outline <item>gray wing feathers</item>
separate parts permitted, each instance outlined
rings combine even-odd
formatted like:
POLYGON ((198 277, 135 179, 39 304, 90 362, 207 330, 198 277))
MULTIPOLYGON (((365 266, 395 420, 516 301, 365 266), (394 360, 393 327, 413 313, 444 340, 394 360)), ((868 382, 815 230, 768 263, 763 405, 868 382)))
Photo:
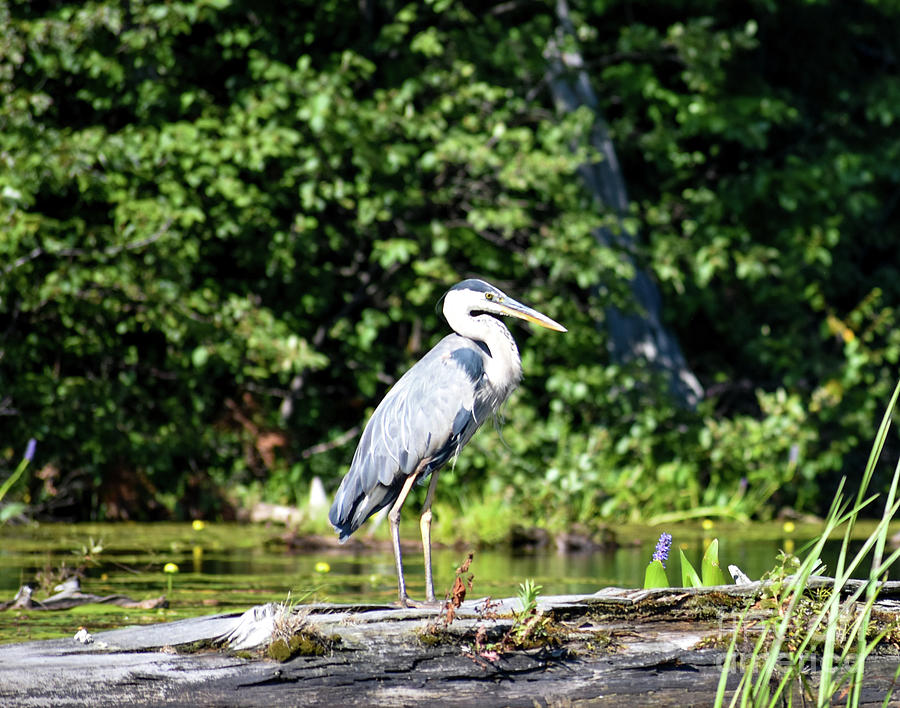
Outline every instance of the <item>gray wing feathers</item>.
POLYGON ((344 539, 369 516, 395 500, 405 479, 414 472, 422 460, 434 459, 436 468, 450 456, 444 448, 452 438, 456 438, 455 453, 465 444, 483 421, 478 414, 481 407, 476 400, 482 381, 484 353, 474 342, 454 334, 443 339, 416 364, 394 385, 374 412, 364 431, 348 472, 337 493, 329 517, 344 539))

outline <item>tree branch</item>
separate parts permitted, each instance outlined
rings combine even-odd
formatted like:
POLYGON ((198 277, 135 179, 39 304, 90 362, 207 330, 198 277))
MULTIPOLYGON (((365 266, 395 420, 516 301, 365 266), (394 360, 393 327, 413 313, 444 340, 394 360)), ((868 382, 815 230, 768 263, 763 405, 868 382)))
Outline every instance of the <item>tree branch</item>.
POLYGON ((149 236, 127 243, 107 247, 98 252, 93 249, 65 248, 54 250, 47 250, 37 246, 27 254, 17 259, 1 271, 4 276, 23 265, 44 255, 60 257, 80 257, 115 256, 124 251, 138 250, 158 240, 168 232, 173 220, 170 218, 154 233, 149 236))
POLYGON ((307 459, 313 455, 323 453, 342 446, 355 437, 360 432, 360 426, 356 425, 343 433, 336 438, 330 441, 314 445, 302 451, 299 456, 303 459, 307 459))

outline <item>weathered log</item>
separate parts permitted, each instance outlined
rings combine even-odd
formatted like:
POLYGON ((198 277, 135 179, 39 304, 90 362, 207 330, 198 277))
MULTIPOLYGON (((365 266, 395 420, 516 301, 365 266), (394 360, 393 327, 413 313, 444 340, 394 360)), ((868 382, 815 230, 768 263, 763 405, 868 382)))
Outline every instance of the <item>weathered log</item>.
MULTIPOLYGON (((269 660, 259 650, 246 650, 285 628, 285 613, 276 605, 253 609, 242 616, 224 615, 104 632, 91 638, 48 640, 0 647, 0 705, 367 705, 404 706, 438 700, 445 705, 511 706, 558 705, 610 705, 707 706, 713 701, 735 616, 758 596, 760 585, 698 589, 625 590, 607 589, 594 595, 541 598, 539 607, 547 621, 543 640, 523 649, 510 639, 520 607, 518 600, 464 602, 449 625, 436 609, 399 609, 385 606, 311 605, 290 614, 292 631, 301 628, 311 637, 300 655, 283 662, 269 660)), ((873 655, 867 662, 861 705, 880 705, 892 684, 897 657, 873 655)), ((895 613, 900 582, 883 585, 877 611, 895 613)), ((740 674, 728 675, 728 690, 736 688, 740 674)), ((816 666, 810 665, 809 678, 815 682, 816 666)))
POLYGON ((59 592, 43 600, 33 598, 33 588, 29 585, 22 585, 12 601, 0 603, 0 611, 11 609, 46 610, 65 610, 89 604, 109 604, 132 609, 154 609, 168 606, 165 596, 138 601, 125 595, 119 594, 104 596, 80 592, 80 582, 76 576, 69 579, 56 588, 59 592))

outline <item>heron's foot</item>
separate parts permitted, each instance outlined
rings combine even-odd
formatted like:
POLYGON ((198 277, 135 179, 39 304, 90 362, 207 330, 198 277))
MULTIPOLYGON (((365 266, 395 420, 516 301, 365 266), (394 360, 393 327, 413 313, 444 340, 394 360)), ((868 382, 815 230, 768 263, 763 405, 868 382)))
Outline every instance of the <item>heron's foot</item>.
POLYGON ((442 607, 444 603, 433 598, 422 601, 415 601, 406 596, 401 596, 398 601, 398 606, 402 608, 433 608, 437 609, 442 607))

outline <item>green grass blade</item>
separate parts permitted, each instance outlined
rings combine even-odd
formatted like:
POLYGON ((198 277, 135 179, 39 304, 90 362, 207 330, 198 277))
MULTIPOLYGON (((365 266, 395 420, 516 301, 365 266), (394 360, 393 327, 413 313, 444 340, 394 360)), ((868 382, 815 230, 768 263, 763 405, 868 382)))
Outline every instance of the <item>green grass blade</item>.
MULTIPOLYGON (((884 446, 890 426, 894 409, 900 392, 900 381, 898 381, 883 417, 865 468, 857 499, 865 494, 884 446)), ((862 618, 859 639, 859 648, 855 664, 854 678, 849 699, 850 704, 858 704, 863 680, 866 656, 865 649, 865 638, 870 618, 871 604, 867 602, 867 607, 862 618)), ((874 600, 877 590, 875 570, 880 566, 887 534, 887 523, 882 523, 876 533, 876 546, 869 578, 870 582, 867 591, 867 598, 874 600)), ((899 463, 895 470, 882 519, 889 521, 894 512, 888 512, 894 505, 900 468, 899 463)), ((820 684, 820 704, 822 697, 822 684, 820 684)))
POLYGON ((0 487, 0 502, 2 500, 9 490, 18 480, 29 464, 29 460, 25 459, 22 459, 14 471, 4 482, 0 487))
POLYGON ((900 393, 900 381, 898 381, 884 414, 869 457, 866 466, 858 495, 858 500, 863 496, 871 480, 877 461, 880 457, 890 426, 894 409, 900 393))
MULTIPOLYGON (((721 672, 719 678, 714 705, 714 708, 722 708, 724 701, 728 677, 732 663, 735 657, 739 633, 745 622, 746 616, 750 609, 749 602, 739 617, 736 625, 733 631, 721 672)), ((733 707, 743 684, 748 675, 744 674, 732 698, 729 708, 733 707)))
MULTIPOLYGON (((858 515, 878 497, 868 490, 886 440, 894 409, 900 396, 900 382, 897 383, 881 422, 853 505, 842 498, 846 480, 842 480, 828 514, 823 533, 802 551, 805 555, 794 575, 778 578, 769 590, 781 605, 781 616, 765 622, 750 663, 743 667, 743 675, 731 704, 735 704, 739 693, 741 706, 790 705, 793 701, 794 684, 800 680, 801 700, 813 695, 800 670, 811 651, 811 646, 824 635, 823 654, 816 704, 825 707, 841 691, 846 694, 847 706, 859 705, 866 659, 885 636, 883 632, 867 642, 872 610, 880 588, 880 580, 900 557, 900 548, 883 560, 889 522, 899 510, 900 463, 895 471, 879 523, 855 554, 851 549, 851 537, 858 515), (805 592, 826 542, 840 527, 843 538, 831 587, 831 592, 811 621, 807 618, 802 619, 801 637, 797 635, 798 605, 805 592), (873 555, 867 583, 841 598, 850 577, 861 565, 869 553, 873 555), (867 599, 847 630, 842 628, 847 616, 846 608, 854 607, 864 592, 867 599), (777 670, 784 651, 788 653, 789 665, 782 674, 777 670), (839 646, 839 633, 844 639, 839 646)), ((723 704, 727 678, 723 671, 717 692, 717 706, 723 704)), ((717 565, 717 548, 704 557, 711 567, 717 565)), ((733 665, 737 633, 727 663, 729 668, 733 665)), ((704 575, 711 570, 703 566, 704 575)), ((894 678, 900 676, 900 666, 894 678)))
POLYGON ((900 680, 900 664, 899 662, 892 681, 891 686, 888 690, 881 708, 888 708, 889 705, 891 705, 891 700, 893 689, 893 687, 897 685, 900 680))
MULTIPOLYGON (((840 492, 843 488, 843 479, 828 515, 825 528, 802 562, 796 574, 789 579, 782 594, 791 598, 782 618, 775 624, 774 634, 765 663, 759 673, 754 689, 758 697, 762 695, 763 690, 768 691, 787 633, 792 625, 796 606, 807 586, 809 577, 814 569, 823 547, 833 531, 851 515, 859 511, 860 505, 845 513, 846 506, 840 496, 840 492)), ((771 699, 772 705, 777 700, 786 686, 790 675, 785 675, 771 699)), ((792 655, 797 656, 796 650, 792 655)))

